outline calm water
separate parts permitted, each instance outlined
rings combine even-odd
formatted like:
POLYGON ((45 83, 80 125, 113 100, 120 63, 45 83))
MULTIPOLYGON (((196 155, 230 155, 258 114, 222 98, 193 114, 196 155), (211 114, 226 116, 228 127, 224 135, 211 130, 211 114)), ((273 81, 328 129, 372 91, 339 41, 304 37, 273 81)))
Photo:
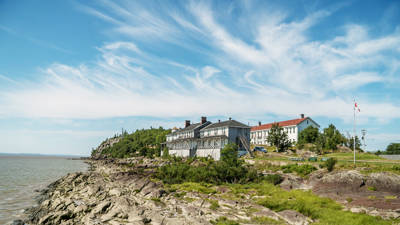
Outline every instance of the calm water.
POLYGON ((36 204, 34 198, 39 194, 33 190, 42 189, 52 182, 60 178, 68 173, 87 170, 87 164, 80 160, 68 160, 67 157, 39 156, 26 156, 0 155, 0 224, 7 224, 16 219, 20 218, 24 210, 36 204))

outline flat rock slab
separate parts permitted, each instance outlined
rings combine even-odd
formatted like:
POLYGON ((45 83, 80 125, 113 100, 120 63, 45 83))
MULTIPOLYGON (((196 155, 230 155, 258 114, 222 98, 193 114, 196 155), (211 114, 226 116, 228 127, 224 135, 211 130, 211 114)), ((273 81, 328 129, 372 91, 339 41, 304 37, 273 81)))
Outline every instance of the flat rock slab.
POLYGON ((287 222, 292 225, 308 225, 308 224, 313 221, 309 218, 298 212, 294 210, 285 210, 278 213, 281 217, 283 219, 287 222))

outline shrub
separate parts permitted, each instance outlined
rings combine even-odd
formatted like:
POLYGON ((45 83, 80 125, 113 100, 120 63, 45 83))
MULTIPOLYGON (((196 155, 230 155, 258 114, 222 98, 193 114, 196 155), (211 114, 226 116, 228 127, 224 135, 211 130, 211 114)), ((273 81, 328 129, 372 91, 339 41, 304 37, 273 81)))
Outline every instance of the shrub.
POLYGON ((218 203, 218 201, 214 200, 208 200, 211 204, 209 208, 212 210, 215 210, 219 208, 220 207, 218 203))
POLYGON ((392 169, 396 171, 400 171, 400 165, 393 165, 392 169))
POLYGON ((329 158, 326 162, 325 160, 324 167, 326 167, 329 172, 333 171, 334 167, 337 162, 337 159, 335 158, 329 158))
POLYGON ((283 180, 283 178, 278 174, 269 174, 265 176, 264 179, 265 180, 270 183, 275 185, 280 184, 283 180))
POLYGON ((370 191, 377 191, 376 187, 372 186, 369 186, 366 188, 370 191))
POLYGON ((162 157, 164 158, 168 158, 169 156, 168 148, 164 148, 162 152, 162 157))
POLYGON ((314 166, 307 164, 300 165, 296 164, 288 164, 290 165, 281 166, 282 171, 285 173, 290 173, 295 172, 301 176, 305 176, 311 173, 316 170, 317 170, 314 166))
POLYGON ((160 179, 165 183, 170 184, 177 184, 185 182, 202 182, 218 184, 223 183, 244 183, 250 181, 254 181, 260 178, 257 173, 257 172, 253 167, 245 166, 243 161, 237 158, 237 146, 231 144, 225 146, 221 153, 221 161, 215 161, 211 159, 206 160, 202 159, 203 162, 193 165, 194 158, 190 158, 185 161, 178 157, 171 157, 171 163, 163 166, 159 168, 155 176, 160 179))

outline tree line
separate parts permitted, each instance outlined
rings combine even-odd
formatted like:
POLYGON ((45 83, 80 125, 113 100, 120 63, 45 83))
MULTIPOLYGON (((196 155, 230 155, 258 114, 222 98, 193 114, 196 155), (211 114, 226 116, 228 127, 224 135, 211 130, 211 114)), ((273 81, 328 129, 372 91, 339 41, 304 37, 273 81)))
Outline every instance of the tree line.
POLYGON ((375 153, 378 155, 382 154, 385 155, 400 155, 400 143, 391 143, 387 146, 386 151, 380 151, 380 150, 375 153))
MULTIPOLYGON (((330 150, 334 151, 338 149, 338 146, 345 146, 353 150, 354 142, 354 138, 352 137, 347 138, 332 124, 331 124, 321 132, 317 128, 310 126, 305 129, 299 133, 298 142, 293 144, 288 138, 288 134, 284 132, 282 127, 280 127, 278 123, 272 125, 272 128, 268 132, 267 140, 271 145, 276 147, 279 152, 285 151, 296 143, 298 149, 302 149, 307 144, 313 144, 312 149, 309 149, 321 153, 325 150, 330 150)), ((361 150, 361 144, 360 139, 356 135, 355 144, 357 150, 361 150)))
POLYGON ((122 158, 138 156, 142 156, 151 157, 160 156, 162 149, 161 144, 166 141, 166 135, 172 131, 169 129, 165 129, 162 127, 157 128, 145 129, 137 130, 129 135, 126 131, 121 134, 121 140, 110 147, 102 150, 101 155, 103 155, 115 158, 122 158))

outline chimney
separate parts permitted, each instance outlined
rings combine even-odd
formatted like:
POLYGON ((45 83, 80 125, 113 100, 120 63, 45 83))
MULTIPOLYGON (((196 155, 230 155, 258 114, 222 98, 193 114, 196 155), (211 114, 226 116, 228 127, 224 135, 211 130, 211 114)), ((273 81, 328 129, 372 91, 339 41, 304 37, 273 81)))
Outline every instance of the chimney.
POLYGON ((201 124, 203 124, 207 122, 207 117, 201 117, 201 124))
POLYGON ((229 120, 232 120, 231 116, 230 118, 229 116, 229 120))
POLYGON ((301 118, 304 118, 304 114, 300 114, 301 118))
POLYGON ((261 121, 258 122, 259 126, 261 126, 261 121))
POLYGON ((190 120, 185 120, 185 128, 189 126, 190 126, 190 120))

